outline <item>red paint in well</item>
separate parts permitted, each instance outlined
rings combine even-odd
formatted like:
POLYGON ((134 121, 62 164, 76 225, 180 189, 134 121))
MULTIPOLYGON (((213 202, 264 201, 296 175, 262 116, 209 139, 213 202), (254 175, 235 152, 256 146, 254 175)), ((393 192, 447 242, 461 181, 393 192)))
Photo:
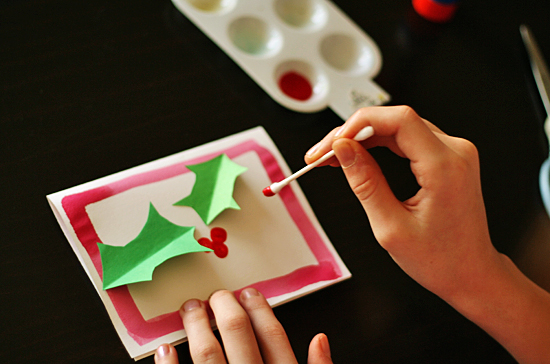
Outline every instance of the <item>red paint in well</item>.
POLYGON ((282 91, 288 96, 294 99, 301 101, 306 101, 312 96, 313 92, 312 86, 308 79, 302 75, 298 73, 293 71, 289 71, 281 76, 279 80, 279 86, 282 91))
POLYGON ((430 21, 438 23, 444 23, 448 21, 453 17, 458 5, 457 3, 450 3, 448 4, 443 2, 441 3, 435 0, 413 0, 412 3, 413 7, 416 11, 418 13, 425 18, 430 21))
POLYGON ((210 233, 211 237, 211 240, 204 237, 199 239, 198 242, 201 245, 210 249, 214 250, 214 253, 220 258, 225 258, 228 254, 228 248, 225 244, 226 238, 227 238, 227 234, 226 230, 222 228, 217 227, 212 229, 210 233))

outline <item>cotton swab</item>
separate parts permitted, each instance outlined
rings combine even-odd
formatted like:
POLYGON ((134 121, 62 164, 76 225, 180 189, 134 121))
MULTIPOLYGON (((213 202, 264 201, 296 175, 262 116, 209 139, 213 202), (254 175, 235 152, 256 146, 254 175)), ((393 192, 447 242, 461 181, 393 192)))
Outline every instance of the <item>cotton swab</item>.
MULTIPOLYGON (((263 189, 263 193, 266 197, 270 197, 275 195, 284 187, 290 183, 310 170, 316 167, 327 160, 334 156, 335 154, 334 150, 331 150, 316 161, 304 167, 290 176, 279 182, 276 182, 269 186, 263 189)), ((358 132, 353 139, 356 141, 361 141, 365 140, 374 135, 374 130, 372 126, 367 126, 358 132)))

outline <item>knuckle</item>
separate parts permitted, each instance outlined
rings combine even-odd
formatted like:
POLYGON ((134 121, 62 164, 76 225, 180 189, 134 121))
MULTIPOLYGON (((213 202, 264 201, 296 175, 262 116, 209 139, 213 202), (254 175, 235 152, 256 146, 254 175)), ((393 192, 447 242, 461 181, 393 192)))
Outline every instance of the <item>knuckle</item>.
POLYGON ((434 184, 440 187, 438 190, 442 198, 449 198, 449 192, 453 190, 453 195, 458 198, 470 184, 468 182, 474 175, 478 179, 479 169, 478 155, 477 148, 470 142, 465 140, 460 142, 460 150, 455 153, 448 153, 437 162, 434 166, 434 172, 438 182, 434 184))
POLYGON ((401 117, 402 120, 419 119, 421 119, 420 118, 416 112, 412 107, 405 105, 395 106, 397 112, 401 117))
POLYGON ((239 313, 224 317, 218 324, 221 330, 228 332, 241 332, 247 330, 250 324, 248 316, 244 313, 239 313))
POLYGON ((361 118, 364 118, 368 116, 371 112, 371 108, 367 107, 362 107, 357 111, 357 115, 361 118))
POLYGON ((260 336, 269 340, 275 340, 284 339, 286 338, 286 334, 282 326, 282 325, 277 322, 273 322, 275 323, 265 324, 263 325, 257 329, 258 333, 260 336))
POLYGON ((378 184, 376 178, 366 178, 360 182, 351 184, 352 190, 357 197, 361 201, 365 201, 369 199, 375 192, 377 188, 378 184))
POLYGON ((464 139, 461 139, 461 146, 462 150, 466 157, 469 161, 477 161, 479 157, 479 153, 477 148, 473 143, 468 140, 464 139))
POLYGON ((439 177, 439 183, 435 183, 433 184, 441 186, 452 185, 457 184, 464 177, 467 172, 468 168, 466 161, 459 156, 454 154, 449 157, 439 159, 434 165, 434 174, 439 177))
POLYGON ((262 300, 250 300, 250 299, 243 303, 243 307, 245 307, 246 311, 250 313, 255 312, 262 312, 265 310, 270 309, 269 305, 266 301, 262 300))
POLYGON ((372 107, 362 107, 355 111, 346 122, 350 121, 353 123, 363 123, 364 121, 369 119, 373 112, 372 107))
POLYGON ((219 356, 219 347, 216 343, 212 342, 205 342, 200 344, 193 347, 191 354, 195 362, 211 362, 219 356))
POLYGON ((462 149, 460 154, 455 154, 453 158, 449 161, 450 167, 454 172, 458 176, 462 175, 465 176, 471 169, 472 171, 472 166, 475 166, 477 162, 477 150, 473 144, 469 142, 465 142, 467 143, 463 143, 462 149))

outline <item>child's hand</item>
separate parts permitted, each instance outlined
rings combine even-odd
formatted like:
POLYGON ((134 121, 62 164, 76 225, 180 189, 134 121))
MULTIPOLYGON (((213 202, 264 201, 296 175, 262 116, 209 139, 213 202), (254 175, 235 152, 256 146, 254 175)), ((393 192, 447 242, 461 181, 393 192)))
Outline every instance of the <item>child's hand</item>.
POLYGON ((469 141, 449 136, 416 114, 411 108, 402 106, 365 108, 358 111, 341 127, 332 131, 306 155, 306 162, 311 163, 332 148, 337 156, 325 164, 341 166, 351 187, 366 211, 375 237, 402 269, 419 283, 445 300, 466 317, 481 327, 503 345, 520 363, 535 363, 550 362, 550 294, 536 285, 521 273, 509 258, 497 252, 490 239, 481 189, 477 149, 469 141), (386 146, 399 155, 410 160, 410 166, 420 188, 416 195, 404 202, 399 201, 393 194, 376 162, 366 150, 374 146, 386 146), (352 140, 357 132, 368 125, 374 127, 375 135, 361 144, 352 140))
POLYGON ((334 166, 341 165, 352 189, 365 209, 376 238, 402 269, 423 286, 446 299, 450 299, 470 281, 477 279, 490 263, 500 259, 490 240, 481 190, 477 150, 472 143, 463 139, 448 136, 427 121, 422 119, 410 107, 373 107, 359 110, 340 128, 331 133, 311 152, 306 155, 306 162, 311 162, 333 148, 338 158, 327 162, 334 166), (416 195, 404 202, 397 200, 387 183, 377 163, 365 149, 375 146, 386 146, 397 154, 410 160, 411 169, 416 177, 420 189, 416 195), (375 135, 362 144, 352 140, 357 132, 369 124, 374 127, 375 135))
MULTIPOLYGON (((271 308, 263 295, 253 288, 247 288, 240 293, 240 303, 232 292, 224 290, 216 291, 210 298, 209 303, 216 319, 216 323, 223 341, 223 346, 214 336, 206 308, 203 302, 193 299, 184 303, 180 312, 187 335, 192 359, 195 364, 210 363, 215 364, 228 362, 233 363, 257 363, 288 364, 297 362, 283 327, 275 317, 271 308)), ((309 364, 331 364, 330 351, 327 338, 324 334, 319 334, 312 340, 309 350, 309 364)), ((178 364, 178 358, 176 350, 170 345, 165 345, 158 347, 155 357, 155 364, 178 364)))

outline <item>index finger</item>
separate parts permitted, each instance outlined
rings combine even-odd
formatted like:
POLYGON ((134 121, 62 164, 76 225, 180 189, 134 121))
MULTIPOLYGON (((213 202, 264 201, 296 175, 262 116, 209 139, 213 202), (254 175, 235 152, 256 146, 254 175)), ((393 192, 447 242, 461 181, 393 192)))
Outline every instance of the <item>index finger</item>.
POLYGON ((283 327, 274 314, 269 304, 263 295, 257 290, 253 288, 245 288, 240 295, 240 301, 249 316, 256 335, 263 359, 265 364, 288 364, 297 363, 296 359, 288 338, 283 327))
POLYGON ((188 337, 190 353, 194 363, 199 364, 214 364, 225 363, 225 359, 223 351, 220 344, 212 331, 209 317, 204 303, 196 299, 192 299, 185 302, 180 309, 180 314, 182 318, 184 327, 188 337))
MULTIPOLYGON (((337 127, 327 134, 323 139, 308 150, 304 158, 305 162, 308 164, 312 163, 331 150, 334 137, 337 134, 341 127, 337 127)), ((334 156, 326 161, 319 165, 321 166, 330 165, 337 166, 339 165, 337 160, 334 156)))
POLYGON ((213 293, 209 301, 215 317, 216 321, 224 346, 228 362, 239 363, 262 363, 261 355, 249 317, 232 292, 225 290, 221 290, 213 293))
POLYGON ((373 127, 375 131, 375 135, 369 143, 388 147, 415 163, 422 160, 428 162, 438 157, 447 150, 446 145, 433 133, 441 131, 421 118, 413 109, 407 106, 373 107, 361 109, 352 115, 344 125, 338 135, 335 135, 335 139, 344 138, 352 138, 363 128, 369 125, 373 127))

